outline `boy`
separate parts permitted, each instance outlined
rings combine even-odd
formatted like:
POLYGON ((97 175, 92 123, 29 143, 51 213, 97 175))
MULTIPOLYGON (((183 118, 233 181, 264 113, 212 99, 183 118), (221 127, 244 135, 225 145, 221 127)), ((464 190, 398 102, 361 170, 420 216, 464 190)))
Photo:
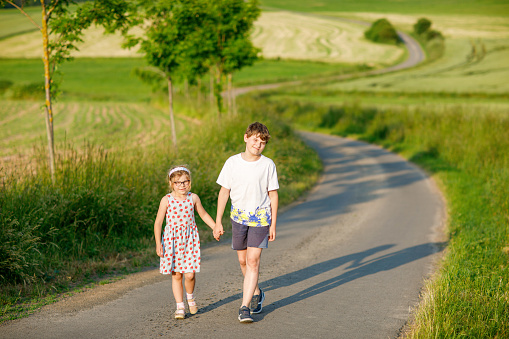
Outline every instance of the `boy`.
POLYGON ((229 196, 231 200, 232 248, 237 251, 240 267, 244 276, 243 291, 243 298, 238 318, 240 322, 247 323, 254 322, 251 313, 260 313, 265 296, 264 292, 258 287, 259 268, 262 249, 268 247, 268 241, 274 241, 276 236, 276 225, 278 205, 278 184, 276 166, 272 160, 262 155, 264 149, 270 137, 267 127, 258 121, 248 126, 244 138, 246 145, 245 151, 230 157, 225 163, 216 182, 221 186, 218 196, 218 204, 214 237, 218 237, 223 234, 222 218, 229 196))

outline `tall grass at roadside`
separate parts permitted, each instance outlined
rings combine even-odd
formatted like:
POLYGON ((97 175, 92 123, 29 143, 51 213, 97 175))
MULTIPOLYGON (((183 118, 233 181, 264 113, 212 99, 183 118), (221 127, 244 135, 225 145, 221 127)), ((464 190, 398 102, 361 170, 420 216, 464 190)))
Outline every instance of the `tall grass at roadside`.
POLYGON ((354 137, 373 143, 377 143, 402 154, 428 171, 439 181, 448 201, 449 222, 448 227, 449 244, 440 267, 435 276, 427 282, 421 307, 415 312, 415 319, 406 335, 412 338, 509 338, 509 139, 506 134, 509 129, 509 116, 479 108, 471 110, 462 106, 440 110, 412 109, 391 109, 363 108, 356 103, 337 106, 328 106, 286 101, 266 104, 299 127, 344 136, 354 137))
MULTIPOLYGON (((179 136, 180 146, 177 154, 161 143, 136 150, 108 152, 100 147, 87 144, 81 147, 70 145, 61 146, 57 163, 56 185, 52 185, 45 164, 45 149, 35 152, 40 156, 35 172, 15 173, 3 179, 0 188, 0 270, 1 290, 0 321, 18 317, 31 310, 29 302, 82 285, 98 275, 116 272, 127 272, 138 267, 158 263, 153 248, 153 223, 160 199, 168 190, 166 171, 172 164, 187 163, 193 172, 193 191, 199 195, 205 208, 211 215, 215 215, 218 188, 215 182, 225 160, 230 156, 244 149, 243 134, 248 124, 256 120, 266 123, 273 135, 266 152, 277 163, 280 180, 280 203, 287 204, 313 185, 321 169, 317 155, 297 138, 289 127, 273 116, 255 110, 243 112, 234 118, 223 117, 219 122, 212 118, 205 118, 202 124, 188 129, 188 134, 179 136)), ((210 229, 197 218, 203 244, 212 238, 210 229)))

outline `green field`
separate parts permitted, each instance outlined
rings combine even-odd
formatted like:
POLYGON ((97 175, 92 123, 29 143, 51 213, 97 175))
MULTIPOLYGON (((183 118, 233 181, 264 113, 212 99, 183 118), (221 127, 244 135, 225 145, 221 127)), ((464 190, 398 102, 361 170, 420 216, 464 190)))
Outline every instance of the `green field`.
MULTIPOLYGON (((25 17, 16 9, 1 9, 0 32, 0 40, 13 36, 37 30, 37 27, 25 17)), ((34 21, 39 25, 41 24, 41 10, 37 7, 27 8, 27 13, 32 17, 34 21)))
POLYGON ((364 12, 387 13, 419 14, 418 15, 451 13, 458 14, 471 14, 503 16, 509 16, 509 4, 503 0, 466 0, 462 1, 454 0, 389 0, 385 1, 375 0, 344 0, 340 1, 334 0, 308 1, 276 0, 260 0, 261 4, 270 8, 278 8, 306 12, 364 12))
MULTIPOLYGON (((56 77, 57 81, 61 79, 60 86, 61 94, 59 99, 78 101, 102 101, 106 100, 147 102, 152 98, 152 88, 144 83, 132 73, 136 67, 146 67, 145 61, 140 58, 76 58, 75 60, 62 64, 59 68, 61 75, 56 77)), ((234 75, 234 86, 240 86, 317 78, 324 76, 338 75, 364 69, 364 66, 304 61, 272 60, 261 60, 251 67, 247 67, 234 75)), ((43 83, 42 61, 38 59, 0 59, 0 81, 10 81, 15 85, 21 85, 32 83, 43 83)), ((202 81, 203 86, 208 86, 208 79, 206 78, 202 81)), ((3 94, 7 98, 13 94, 8 92, 3 94)), ((182 85, 177 84, 178 88, 182 89, 182 85)))

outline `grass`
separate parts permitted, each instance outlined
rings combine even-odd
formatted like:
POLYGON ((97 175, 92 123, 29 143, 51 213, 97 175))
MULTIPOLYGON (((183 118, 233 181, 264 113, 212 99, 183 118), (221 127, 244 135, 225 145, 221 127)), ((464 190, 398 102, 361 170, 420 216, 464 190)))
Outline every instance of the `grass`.
MULTIPOLYGON (((163 136, 162 132, 169 127, 168 117, 166 113, 147 105, 136 103, 131 104, 110 102, 84 103, 69 102, 55 105, 55 140, 66 140, 75 144, 79 144, 86 140, 91 143, 101 145, 107 149, 118 148, 121 144, 123 149, 129 149, 141 146, 147 146, 162 141, 163 136)), ((36 144, 45 138, 45 124, 40 105, 30 102, 4 101, 0 112, 0 117, 5 127, 1 134, 0 143, 2 149, 0 156, 6 156, 18 153, 25 154, 36 144), (30 117, 39 117, 34 120, 30 117)))
POLYGON ((307 12, 366 12, 389 13, 416 14, 420 15, 425 14, 437 14, 448 13, 452 11, 456 14, 494 15, 509 16, 509 6, 505 0, 488 0, 480 2, 476 0, 449 0, 445 1, 437 0, 390 0, 386 1, 378 0, 346 0, 340 1, 332 0, 310 1, 307 2, 303 1, 298 2, 290 0, 261 0, 261 5, 271 8, 276 8, 307 12))
MULTIPOLYGON (((0 40, 1 40, 17 35, 37 30, 37 27, 24 16, 19 10, 15 9, 0 9, 1 16, 0 25, 0 40)), ((26 12, 32 17, 37 24, 41 24, 41 12, 40 7, 29 7, 25 8, 26 12)))
POLYGON ((263 55, 267 58, 275 58, 309 60, 328 62, 359 64, 369 64, 373 67, 389 65, 396 63, 404 53, 404 49, 400 46, 394 46, 374 43, 364 38, 364 32, 367 28, 366 26, 345 21, 339 21, 332 17, 311 16, 291 12, 278 11, 264 13, 256 23, 255 30, 252 35, 254 44, 261 47, 263 55))
POLYGON ((374 77, 359 79, 339 83, 331 83, 327 88, 346 91, 370 91, 375 92, 380 91, 411 92, 415 93, 428 92, 473 93, 498 93, 503 94, 509 92, 509 85, 505 80, 509 75, 509 39, 485 40, 473 43, 477 51, 485 49, 485 53, 477 52, 477 56, 472 54, 473 47, 472 42, 467 39, 446 39, 445 56, 433 63, 425 65, 417 69, 374 77))

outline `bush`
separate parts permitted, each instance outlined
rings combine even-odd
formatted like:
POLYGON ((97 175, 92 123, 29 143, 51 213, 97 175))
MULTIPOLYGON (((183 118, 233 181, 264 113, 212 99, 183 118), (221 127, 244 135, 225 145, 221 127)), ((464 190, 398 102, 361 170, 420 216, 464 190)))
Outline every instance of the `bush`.
POLYGON ((427 32, 426 33, 426 40, 430 41, 431 40, 435 39, 439 39, 443 40, 444 38, 441 32, 440 32, 436 30, 431 30, 427 32))
POLYGON ((8 80, 0 80, 0 94, 4 93, 8 88, 12 86, 13 82, 8 80))
POLYGON ((416 34, 420 35, 426 32, 430 28, 432 24, 431 21, 425 18, 420 18, 417 22, 413 27, 416 34))
POLYGON ((397 44, 403 41, 401 39, 398 35, 395 29, 392 25, 387 19, 383 18, 378 20, 374 22, 370 28, 365 33, 365 37, 370 40, 378 43, 397 44))
POLYGON ((11 86, 6 91, 6 97, 10 99, 21 100, 44 100, 44 94, 45 96, 44 87, 44 83, 35 82, 25 83, 15 84, 11 86))

